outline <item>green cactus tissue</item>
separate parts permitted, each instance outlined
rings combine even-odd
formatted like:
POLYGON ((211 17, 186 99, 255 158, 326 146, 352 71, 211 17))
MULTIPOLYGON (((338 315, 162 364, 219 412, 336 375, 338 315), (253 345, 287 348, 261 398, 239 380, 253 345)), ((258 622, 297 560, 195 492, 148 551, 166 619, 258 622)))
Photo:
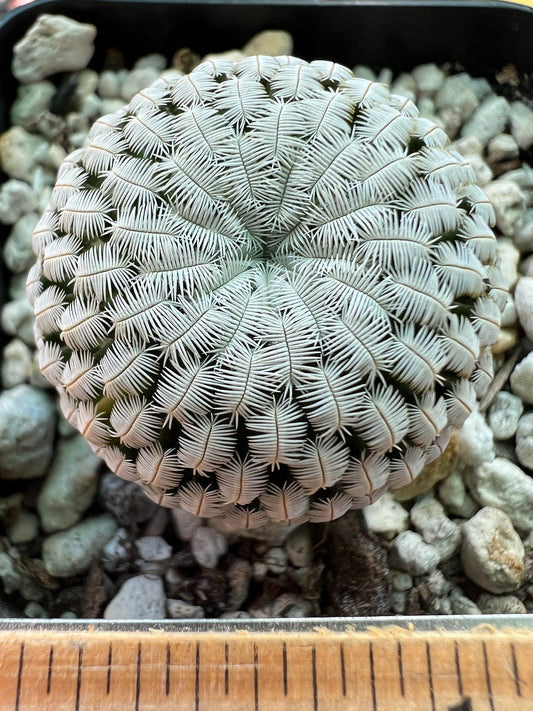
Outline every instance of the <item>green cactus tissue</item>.
POLYGON ((40 366, 46 379, 58 389, 64 414, 118 476, 137 482, 160 505, 183 508, 199 516, 223 516, 237 526, 254 527, 268 522, 327 521, 371 503, 385 491, 408 483, 445 448, 453 428, 461 425, 492 378, 491 344, 496 340, 505 293, 497 266, 492 207, 475 183, 472 169, 458 153, 447 149, 445 132, 419 114, 412 101, 390 93, 386 86, 356 77, 348 68, 325 61, 308 62, 292 57, 249 57, 238 62, 206 61, 187 76, 169 73, 135 96, 124 109, 96 120, 85 147, 72 153, 62 165, 49 204, 33 234, 36 262, 27 279, 27 294, 33 306, 40 366))

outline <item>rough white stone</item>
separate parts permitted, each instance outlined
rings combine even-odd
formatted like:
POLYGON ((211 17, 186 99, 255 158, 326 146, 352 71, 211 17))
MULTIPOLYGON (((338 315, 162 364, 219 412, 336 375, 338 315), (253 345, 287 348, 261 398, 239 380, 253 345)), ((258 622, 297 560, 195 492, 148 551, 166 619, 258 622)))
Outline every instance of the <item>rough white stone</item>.
POLYGON ((489 409, 488 416, 488 423, 492 430, 496 439, 501 440, 509 439, 515 435, 519 419, 524 409, 523 403, 520 398, 507 391, 500 391, 495 397, 489 409))
POLYGON ((533 404, 533 352, 531 352, 516 365, 511 374, 510 379, 510 383, 513 391, 524 403, 533 404))
POLYGON ((50 533, 67 529, 78 523, 87 509, 93 504, 98 488, 98 475, 102 462, 92 450, 86 440, 79 434, 68 439, 59 441, 49 473, 37 499, 37 507, 44 531, 50 533))
POLYGON ((159 620, 165 618, 166 608, 166 598, 162 580, 155 576, 139 575, 126 580, 117 594, 106 607, 103 617, 110 620, 117 619, 130 619, 159 620))
POLYGON ((298 567, 307 566, 311 564, 313 559, 313 544, 311 538, 311 534, 309 526, 304 524, 293 531, 289 536, 285 544, 285 550, 290 561, 293 566, 298 567))
POLYGON ((439 90, 444 82, 445 78, 444 72, 434 63, 427 63, 414 68, 411 73, 416 83, 419 92, 423 94, 433 94, 439 90))
POLYGON ((438 111, 445 109, 454 109, 458 114, 459 124, 463 123, 473 115, 479 104, 476 94, 466 81, 464 75, 457 74, 446 78, 435 96, 435 105, 438 111))
POLYGON ((172 555, 172 546, 169 545, 165 539, 159 536, 144 536, 135 540, 135 546, 140 557, 145 561, 157 561, 168 560, 172 555))
POLYGON ((39 529, 39 521, 37 516, 33 513, 24 509, 23 509, 12 524, 7 529, 7 534, 12 543, 17 544, 22 544, 29 543, 37 538, 39 529))
POLYGON ((159 53, 151 53, 151 54, 144 56, 140 58, 134 63, 133 68, 134 70, 139 69, 151 68, 156 70, 158 73, 164 70, 167 66, 167 62, 166 58, 163 54, 159 53))
POLYGON ((456 587, 450 593, 449 597, 453 614, 460 615, 477 615, 481 614, 481 611, 477 605, 465 595, 460 588, 456 587))
POLYGON ((391 568, 391 582, 393 590, 400 592, 405 592, 409 590, 413 587, 413 577, 404 571, 391 568))
POLYGON ((32 367, 32 351, 19 338, 13 338, 6 346, 3 351, 1 370, 2 383, 5 389, 12 388, 25 382, 28 380, 32 367))
POLYGON ((31 183, 36 164, 45 156, 48 146, 47 140, 30 133, 19 126, 13 126, 0 135, 0 166, 9 177, 22 180, 31 183))
POLYGON ((510 108, 510 112, 511 134, 521 149, 526 150, 530 148, 533 143, 533 110, 523 102, 512 102, 510 108))
POLYGON ((429 572, 435 568, 440 561, 440 556, 435 547, 425 542, 421 535, 411 530, 406 530, 398 535, 392 542, 389 554, 390 565, 405 571, 412 575, 418 576, 429 572))
POLYGON ((216 568, 220 558, 227 552, 227 543, 226 539, 221 533, 210 527, 197 527, 192 533, 190 541, 191 551, 198 564, 207 568, 216 568))
POLYGON ((0 478, 31 478, 41 476, 46 472, 52 456, 55 425, 56 418, 54 405, 46 394, 26 384, 4 391, 0 396, 0 478))
POLYGON ((466 491, 466 487, 462 476, 459 471, 455 470, 440 484, 438 491, 439 497, 441 501, 446 508, 448 513, 461 518, 468 518, 472 516, 479 507, 466 491))
POLYGON ((250 39, 242 49, 243 56, 263 55, 274 56, 291 55, 293 50, 293 40, 291 35, 287 32, 283 30, 266 30, 257 34, 250 39))
POLYGON ((264 557, 264 561, 269 571, 277 575, 284 573, 286 571, 288 563, 287 555, 282 547, 271 547, 266 553, 264 557))
MULTIPOLYGON (((533 469, 533 413, 530 412, 522 416, 518 423, 516 434, 516 445, 515 450, 518 460, 521 464, 529 469, 533 469)), ((530 502, 533 506, 533 495, 530 502)), ((532 478, 528 477, 532 482, 532 478)), ((532 520, 533 523, 533 515, 532 520)))
POLYGON ((0 188, 0 223, 12 225, 23 215, 37 208, 37 198, 34 192, 26 182, 14 179, 11 179, 2 184, 0 188))
POLYGON ((150 66, 138 69, 133 69, 125 79, 122 85, 120 94, 122 99, 126 101, 130 101, 134 95, 154 82, 159 77, 159 71, 150 66))
POLYGON ((485 193, 493 205, 496 216, 496 225, 501 232, 507 236, 512 236, 516 230, 520 227, 523 221, 527 203, 526 197, 518 185, 514 181, 507 179, 501 179, 492 182, 484 187, 485 193))
POLYGON ((505 97, 493 95, 485 99, 477 109, 470 120, 462 127, 462 135, 474 135, 480 139, 482 143, 486 144, 492 138, 504 131, 510 115, 510 107, 505 97))
POLYGON ((364 518, 369 530, 389 540, 390 540, 409 527, 409 515, 405 508, 397 501, 393 498, 393 494, 389 492, 385 492, 377 501, 363 510, 364 518))
POLYGON ((32 245, 32 234, 40 216, 35 213, 31 212, 20 217, 11 230, 4 245, 3 250, 4 262, 11 272, 17 274, 22 273, 26 274, 28 270, 33 264, 35 260, 32 245))
POLYGON ((495 507, 505 512, 510 518, 516 527, 527 531, 533 527, 533 479, 524 473, 520 467, 505 458, 497 457, 491 462, 487 462, 465 474, 467 483, 474 497, 481 505, 495 507))
POLYGON ((447 517, 441 503, 429 496, 421 499, 415 503, 410 512, 411 522, 426 543, 431 544, 438 551, 441 561, 447 560, 456 553, 460 546, 461 540, 461 529, 447 517))
POLYGON ((501 315, 501 325, 503 328, 508 327, 512 327, 516 325, 518 320, 517 316, 516 307, 512 295, 508 292, 505 306, 503 311, 501 315))
POLYGON ((483 187, 489 184, 494 176, 491 168, 481 156, 476 154, 468 154, 466 157, 469 164, 474 172, 475 178, 475 182, 479 185, 483 187))
POLYGON ((10 335, 19 337, 28 345, 34 347, 34 333, 33 329, 34 321, 34 317, 33 310, 27 299, 23 298, 6 303, 2 309, 1 316, 1 324, 4 332, 10 335))
POLYGON ((522 225, 516 230, 513 236, 513 242, 522 255, 527 254, 533 251, 533 209, 529 207, 525 212, 522 225))
POLYGON ((126 529, 122 528, 118 528, 106 544, 103 549, 101 556, 105 570, 111 572, 123 572, 127 570, 133 553, 133 544, 132 537, 126 529))
POLYGON ((514 294, 514 301, 519 321, 527 337, 533 341, 533 277, 521 277, 517 282, 514 294))
POLYGON ((28 130, 33 129, 36 125, 36 121, 42 113, 49 111, 52 98, 57 90, 54 84, 49 81, 42 81, 24 85, 19 85, 16 98, 11 107, 10 112, 11 123, 15 125, 19 125, 28 130))
POLYGON ((487 149, 487 161, 492 164, 510 160, 519 156, 519 148, 517 143, 513 137, 506 133, 502 133, 495 136, 489 141, 487 149))
POLYGON ((457 440, 459 451, 459 456, 462 462, 470 466, 476 466, 486 461, 490 461, 495 457, 494 449, 493 432, 487 424, 484 417, 478 410, 474 410, 465 421, 461 429, 457 430, 457 440))
POLYGON ((78 22, 62 15, 41 14, 20 41, 15 44, 13 52, 12 73, 22 83, 28 83, 38 81, 57 72, 76 71, 86 67, 94 52, 93 42, 97 31, 94 25, 78 22))
POLYGON ((166 604, 169 618, 176 619, 201 619, 205 618, 205 612, 201 606, 196 606, 179 599, 167 599, 166 604))
POLYGON ((58 577, 67 577, 83 573, 90 565, 93 559, 100 554, 105 545, 111 538, 118 527, 115 519, 109 513, 88 518, 68 530, 52 534, 43 541, 42 557, 46 570, 52 575, 58 577))
POLYGON ((99 75, 98 90, 99 96, 103 99, 112 99, 120 97, 120 91, 122 83, 120 76, 116 71, 105 70, 99 75))
POLYGON ((203 519, 183 509, 170 509, 171 519, 175 533, 181 541, 190 541, 195 530, 195 529, 203 526, 203 519))
POLYGON ((484 589, 495 594, 517 590, 524 576, 524 547, 507 514, 495 508, 485 506, 473 518, 463 524, 463 540, 461 548, 461 558, 466 575, 484 589))
POLYGON ((526 614, 527 611, 525 606, 515 595, 492 595, 488 593, 482 593, 478 598, 477 603, 480 609, 483 614, 526 614))

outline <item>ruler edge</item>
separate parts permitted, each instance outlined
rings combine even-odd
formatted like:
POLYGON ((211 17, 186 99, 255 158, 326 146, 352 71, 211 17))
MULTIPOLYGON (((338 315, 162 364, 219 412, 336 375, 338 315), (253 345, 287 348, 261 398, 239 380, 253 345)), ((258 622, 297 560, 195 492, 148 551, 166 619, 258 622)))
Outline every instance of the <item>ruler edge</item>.
POLYGON ((533 614, 512 614, 506 615, 393 616, 361 617, 266 618, 224 619, 211 618, 199 620, 117 620, 83 619, 79 620, 0 618, 0 636, 11 634, 18 636, 39 634, 92 633, 108 634, 129 633, 149 633, 155 636, 159 633, 202 636, 215 634, 268 635, 274 636, 299 634, 324 635, 341 634, 350 636, 355 634, 402 635, 406 633, 419 634, 430 634, 452 633, 458 634, 533 633, 533 614))

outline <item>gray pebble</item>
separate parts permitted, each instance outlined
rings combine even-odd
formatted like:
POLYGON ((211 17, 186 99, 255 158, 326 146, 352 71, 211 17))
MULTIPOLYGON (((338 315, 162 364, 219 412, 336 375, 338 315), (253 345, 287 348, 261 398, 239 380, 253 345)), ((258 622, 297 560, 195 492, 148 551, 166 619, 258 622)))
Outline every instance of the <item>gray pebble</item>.
POLYGON ((123 480, 111 473, 105 473, 100 482, 99 497, 105 509, 113 514, 122 526, 128 526, 146 521, 151 518, 157 509, 157 505, 146 497, 139 486, 133 482, 123 480))
POLYGON ((13 54, 12 71, 14 76, 22 83, 35 82, 58 72, 76 71, 86 67, 92 56, 94 51, 93 41, 97 31, 94 25, 81 23, 59 14, 41 14, 19 42, 15 44, 13 54))
POLYGON ((510 113, 511 133, 518 145, 523 150, 528 150, 533 144, 533 110, 523 102, 513 102, 510 107, 510 113))
POLYGON ((37 199, 35 194, 29 185, 23 181, 14 179, 10 179, 3 183, 0 188, 0 223, 12 225, 23 215, 36 209, 37 207, 37 199))
POLYGON ((533 168, 525 162, 523 162, 521 168, 505 173, 500 180, 509 180, 516 183, 526 195, 526 199, 528 206, 533 206, 533 168))
POLYGON ((264 557, 264 561, 269 571, 277 575, 283 574, 286 571, 288 562, 287 556, 283 548, 279 547, 271 547, 266 553, 264 557))
POLYGON ((458 615, 477 615, 481 614, 480 608, 470 599, 466 596, 460 588, 454 588, 451 592, 449 598, 453 614, 458 615))
POLYGON ((163 54, 159 53, 151 53, 151 54, 144 56, 140 58, 134 63, 133 68, 135 70, 140 69, 144 69, 148 68, 155 69, 159 73, 163 71, 167 66, 167 62, 166 58, 163 54))
POLYGON ((34 601, 30 601, 24 609, 24 615, 29 618, 40 619, 45 619, 49 617, 49 615, 47 611, 42 605, 34 601))
POLYGON ((397 501, 395 500, 390 492, 386 492, 377 501, 363 510, 363 514, 367 526, 370 531, 390 540, 409 527, 409 515, 405 508, 397 501))
POLYGON ((431 497, 424 497, 415 503, 410 512, 410 517, 414 526, 425 542, 430 544, 437 550, 441 560, 446 560, 456 553, 460 546, 461 534, 459 527, 446 516, 443 506, 436 500, 431 497))
POLYGON ((229 566, 227 572, 228 589, 227 606, 228 610, 239 609, 245 601, 248 596, 249 589, 252 572, 252 566, 248 560, 237 558, 229 566))
POLYGON ((196 606, 179 599, 167 599, 166 605, 169 618, 176 619, 201 619, 205 618, 205 612, 201 606, 196 606))
POLYGON ((497 596, 489 593, 482 593, 478 598, 477 603, 480 609, 483 614, 527 614, 526 606, 514 595, 501 595, 497 596))
POLYGON ((139 575, 126 580, 115 597, 111 601, 105 609, 103 617, 109 620, 120 619, 157 620, 164 619, 166 615, 166 598, 162 580, 155 576, 139 575))
POLYGON ((190 541, 195 529, 203 526, 203 519, 183 509, 171 509, 170 512, 172 525, 175 532, 179 539, 183 541, 190 541))
POLYGON ((524 276, 519 279, 516 285, 514 296, 514 301, 519 321, 527 337, 533 341, 533 277, 528 277, 524 276))
POLYGON ((446 508, 449 514, 462 518, 468 518, 472 516, 479 507, 466 491, 466 487, 463 479, 460 473, 456 470, 449 475, 440 485, 438 490, 439 498, 446 508))
POLYGON ((390 549, 389 558, 390 564, 415 576, 422 575, 431 571, 437 566, 440 560, 439 554, 435 547, 425 542, 420 534, 410 530, 408 530, 399 534, 393 541, 390 549))
POLYGON ((198 564, 207 568, 216 568, 220 559, 227 551, 227 542, 225 537, 218 531, 210 527, 197 527, 193 532, 190 541, 191 551, 198 564))
POLYGON ((275 617, 290 618, 301 618, 308 617, 313 611, 313 605, 311 601, 293 593, 283 593, 273 600, 271 611, 271 616, 275 617))
POLYGON ((42 556, 46 570, 52 575, 58 577, 67 577, 85 572, 95 557, 99 555, 107 542, 111 539, 117 528, 117 522, 108 513, 88 518, 70 529, 52 534, 43 541, 42 556))
POLYGON ((123 528, 118 528, 108 542, 104 546, 101 557, 103 564, 105 570, 112 573, 117 572, 124 572, 128 569, 133 553, 133 543, 131 535, 123 528))
POLYGON ((475 181, 479 186, 483 187, 489 184, 493 178, 493 174, 492 170, 485 160, 480 155, 474 154, 468 154, 466 157, 469 164, 474 171, 475 181))
POLYGON ((520 260, 520 253, 510 238, 500 237, 497 242, 497 249, 499 257, 499 267, 502 284, 505 288, 510 289, 516 284, 518 277, 518 264, 520 260))
POLYGON ((493 593, 511 592, 517 589, 521 583, 524 575, 524 547, 507 514, 495 508, 485 506, 473 518, 463 524, 463 540, 461 550, 461 558, 465 574, 482 588, 493 593))
POLYGON ((41 114, 49 111, 52 98, 57 90, 54 84, 49 81, 45 80, 25 85, 19 85, 16 98, 11 106, 10 113, 11 124, 23 126, 26 130, 33 130, 36 126, 36 121, 41 114))
POLYGON ((28 381, 32 366, 32 361, 33 357, 32 352, 20 339, 14 337, 6 346, 3 350, 1 368, 1 375, 3 387, 6 389, 12 388, 28 381))
MULTIPOLYGON (((533 469, 533 413, 530 412, 522 416, 519 421, 516 433, 516 444, 515 451, 519 462, 525 467, 529 469, 533 469)), ((533 493, 529 498, 531 506, 533 504, 533 493)), ((532 483, 533 481, 532 477, 527 477, 532 483)), ((533 515, 531 520, 533 528, 533 515)))
POLYGON ((435 63, 427 63, 414 68, 411 73, 419 92, 423 94, 433 94, 441 88, 445 80, 445 74, 435 63))
POLYGON ((522 254, 526 254, 533 251, 533 208, 529 208, 525 210, 523 224, 516 230, 513 236, 513 243, 522 254))
POLYGON ((503 311, 501 315, 501 327, 512 327, 517 325, 517 316, 516 307, 512 296, 509 292, 506 298, 506 302, 503 311))
POLYGON ((98 87, 98 94, 102 99, 117 98, 120 96, 120 91, 122 82, 118 72, 108 70, 104 70, 99 76, 98 87))
POLYGON ((146 68, 135 69, 130 72, 123 82, 120 95, 124 101, 129 101, 140 91, 155 82, 158 77, 160 72, 152 67, 144 67, 146 68))
POLYGON ((507 179, 500 179, 493 182, 483 188, 487 196, 492 203, 496 214, 496 225, 501 232, 507 236, 512 236, 521 225, 523 221, 526 207, 526 197, 518 185, 514 181, 507 179))
POLYGON ((39 529, 39 519, 32 511, 22 510, 12 524, 7 529, 7 535, 13 544, 24 544, 29 543, 37 537, 39 529))
POLYGON ((512 521, 513 525, 522 530, 528 530, 533 528, 533 479, 524 473, 520 467, 503 458, 496 458, 491 462, 486 463, 466 473, 466 481, 473 495, 481 505, 495 507, 506 513, 512 521))
POLYGON ((3 306, 1 314, 1 325, 4 332, 10 335, 19 337, 28 345, 34 347, 35 344, 33 327, 34 323, 34 316, 33 309, 26 298, 23 298, 8 302, 3 306))
POLYGON ((302 525, 291 532, 285 543, 285 550, 291 564, 296 567, 308 566, 312 563, 313 557, 313 547, 309 525, 302 525))
POLYGON ((250 619, 254 617, 247 611, 242 610, 238 610, 233 612, 232 611, 223 613, 219 616, 219 619, 235 620, 238 619, 250 619))
POLYGON ((513 392, 525 403, 529 404, 533 404, 533 352, 530 352, 516 365, 511 374, 510 381, 513 392))
POLYGON ((168 560, 172 555, 172 546, 167 543, 161 536, 144 536, 139 538, 135 542, 135 547, 140 557, 145 561, 159 561, 168 560))
POLYGON ((94 453, 85 439, 80 434, 65 440, 59 440, 48 476, 39 494, 37 506, 44 531, 50 533, 67 529, 78 523, 95 499, 98 487, 98 476, 102 463, 99 457, 94 453))
POLYGON ((25 600, 29 600, 40 601, 46 594, 46 589, 36 581, 34 576, 25 572, 24 567, 20 563, 20 553, 15 549, 10 548, 8 551, 0 551, 0 579, 3 586, 3 590, 7 595, 18 591, 25 600))
POLYGON ((53 452, 53 443, 56 417, 53 403, 46 394, 26 384, 22 384, 0 394, 0 478, 13 479, 39 477, 47 471, 53 452))
POLYGON ((510 113, 510 105, 504 97, 492 95, 485 99, 477 109, 470 120, 463 126, 462 135, 466 136, 471 135, 475 135, 483 144, 487 144, 490 139, 504 132, 510 113))
POLYGON ((515 435, 519 419, 523 411, 524 407, 520 398, 507 391, 500 391, 496 395, 488 411, 488 423, 492 430, 496 439, 501 440, 507 440, 515 435))
POLYGON ((375 71, 369 67, 365 65, 358 64, 354 66, 352 70, 355 76, 359 78, 366 79, 370 81, 376 81, 377 77, 375 71))
POLYGON ((409 590, 413 587, 413 577, 404 571, 391 568, 391 581, 393 590, 400 592, 405 592, 409 590))
POLYGON ((395 614, 403 615, 406 611, 407 605, 407 592, 403 591, 393 591, 391 595, 391 599, 390 603, 391 609, 395 614))
POLYGON ((40 217, 35 213, 29 213, 21 216, 13 226, 3 247, 3 255, 6 266, 15 274, 23 273, 25 274, 35 261, 32 244, 32 233, 40 217))

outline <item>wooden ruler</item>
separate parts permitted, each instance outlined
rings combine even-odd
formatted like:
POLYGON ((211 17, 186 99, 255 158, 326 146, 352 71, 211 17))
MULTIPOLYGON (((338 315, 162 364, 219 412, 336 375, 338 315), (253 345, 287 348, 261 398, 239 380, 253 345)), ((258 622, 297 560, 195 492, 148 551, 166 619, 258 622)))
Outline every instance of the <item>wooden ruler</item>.
POLYGON ((0 711, 156 711, 282 711, 479 711, 531 711, 533 707, 533 615, 491 619, 497 624, 486 624, 486 618, 433 618, 433 624, 425 618, 393 626, 394 619, 367 620, 369 628, 359 619, 353 627, 347 619, 280 622, 241 621, 222 625, 210 620, 203 624, 155 623, 153 629, 147 624, 126 623, 64 624, 3 623, 0 627, 0 711))

